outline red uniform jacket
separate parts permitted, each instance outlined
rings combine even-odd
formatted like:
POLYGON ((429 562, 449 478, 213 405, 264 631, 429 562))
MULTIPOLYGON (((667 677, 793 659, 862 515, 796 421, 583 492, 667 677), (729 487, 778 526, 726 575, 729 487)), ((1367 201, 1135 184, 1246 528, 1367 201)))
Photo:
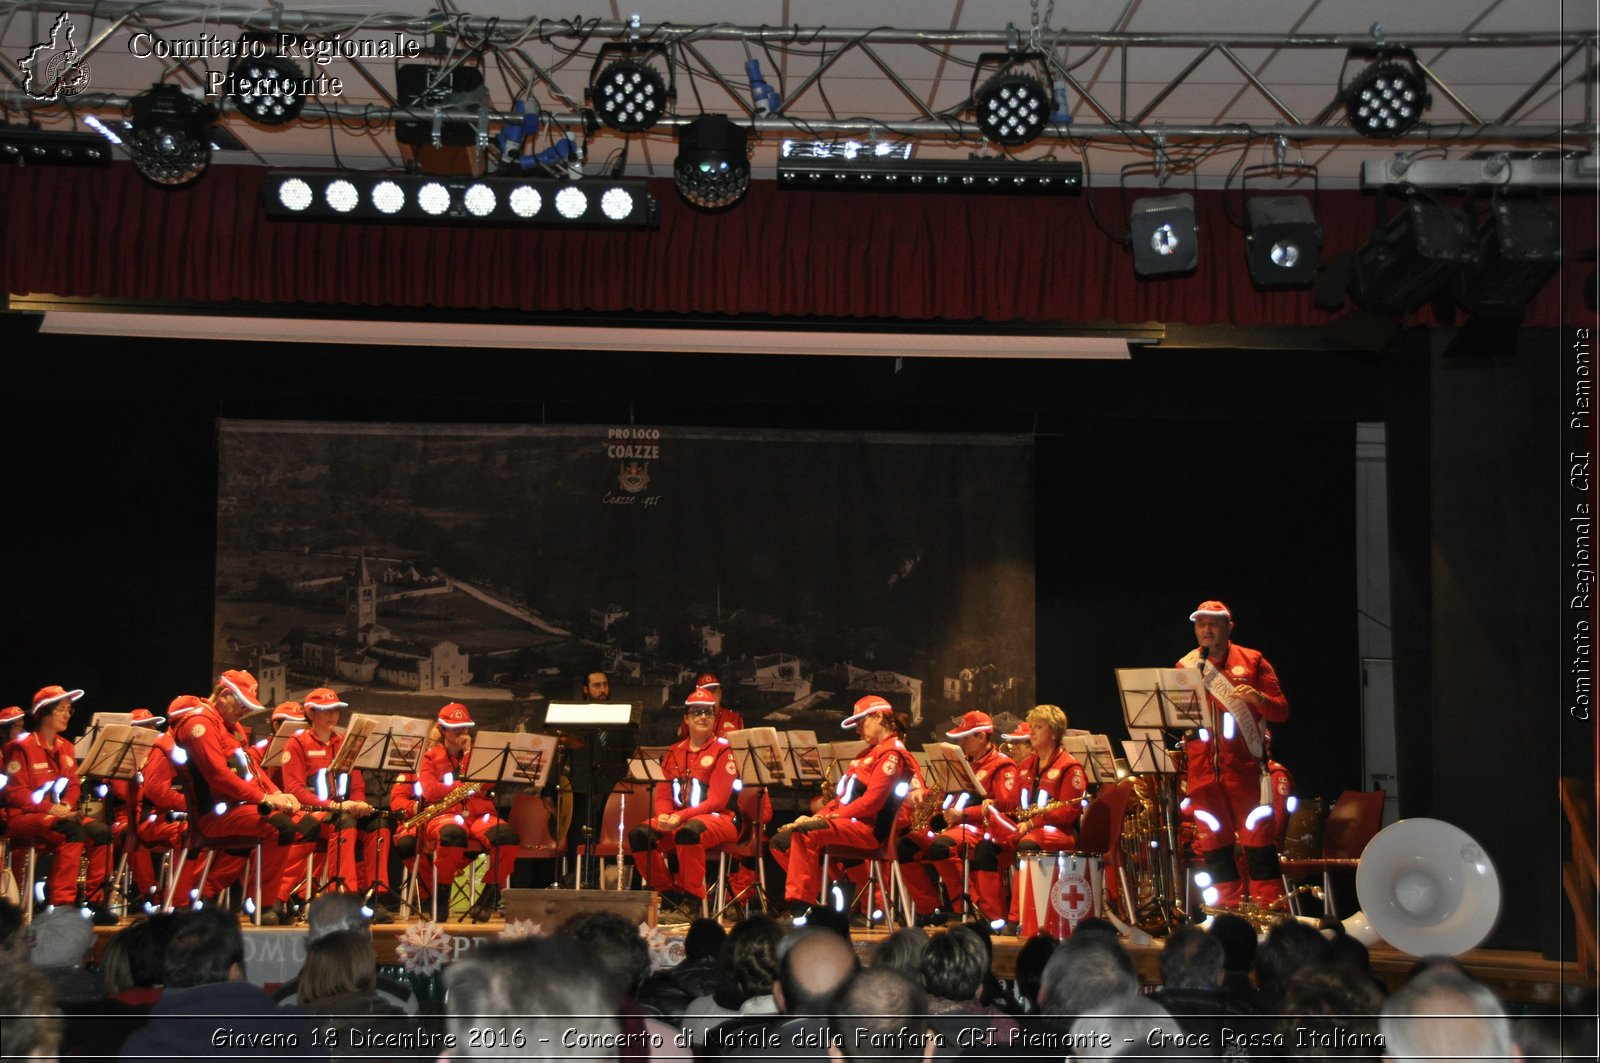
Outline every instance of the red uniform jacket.
POLYGON ((687 738, 669 748, 662 760, 662 767, 668 781, 655 787, 655 815, 677 814, 685 820, 700 815, 731 811, 734 805, 733 784, 739 775, 731 747, 725 738, 714 737, 698 750, 692 750, 687 738))
POLYGON ((23 733, 4 747, 5 772, 9 779, 4 791, 5 806, 17 814, 35 813, 44 814, 55 804, 64 804, 76 807, 80 794, 73 743, 57 734, 51 749, 40 743, 35 732, 23 733), (67 779, 58 796, 55 783, 60 779, 67 779))
POLYGON ((1081 812, 1080 801, 1086 789, 1086 777, 1080 762, 1066 750, 1058 747, 1048 763, 1041 767, 1037 754, 1029 754, 1020 765, 1018 783, 1020 792, 1025 792, 1030 806, 1057 801, 1068 802, 1064 806, 1034 817, 1029 822, 1030 828, 1042 825, 1054 826, 1069 831, 1081 812), (1039 800, 1042 793, 1045 799, 1043 803, 1039 800))
POLYGON ((176 742, 174 733, 170 731, 158 737, 143 768, 142 796, 150 802, 159 813, 187 813, 188 807, 185 791, 188 785, 186 767, 179 768, 173 761, 176 742))
POLYGON ((827 818, 848 818, 871 823, 881 841, 888 837, 890 821, 886 814, 892 803, 896 787, 903 781, 914 786, 921 781, 919 768, 898 737, 890 737, 868 750, 853 762, 840 783, 836 797, 817 812, 827 818))
POLYGON ((193 808, 209 814, 217 804, 234 805, 259 805, 268 794, 280 791, 267 775, 242 729, 228 727, 214 708, 209 707, 184 716, 175 727, 176 744, 186 753, 193 808))
MULTIPOLYGON (((979 782, 983 784, 994 807, 999 812, 1009 814, 1015 809, 1020 791, 1019 780, 1019 769, 1013 760, 991 745, 977 760, 969 762, 979 782)), ((968 823, 983 825, 983 806, 981 801, 973 801, 963 810, 961 818, 968 823)))
MULTIPOLYGON (((1228 709, 1214 697, 1208 697, 1208 740, 1193 739, 1187 743, 1187 779, 1190 790, 1217 779, 1219 764, 1222 776, 1237 778, 1259 777, 1260 763, 1251 753, 1244 739, 1234 729, 1228 709)), ((1232 683, 1250 686, 1263 694, 1267 700, 1260 706, 1246 705, 1262 726, 1264 740, 1271 736, 1262 721, 1282 722, 1288 719, 1289 707, 1272 666, 1259 651, 1230 643, 1226 662, 1211 657, 1211 663, 1232 683)), ((1194 667, 1199 659, 1197 649, 1178 662, 1179 667, 1194 667)))
POLYGON ((338 780, 327 772, 344 740, 343 734, 334 731, 328 743, 321 742, 309 727, 291 736, 286 742, 282 770, 283 788, 298 799, 302 805, 311 808, 325 808, 333 802, 341 800, 366 802, 363 774, 359 770, 349 771, 344 795, 339 794, 338 780))
MULTIPOLYGON (((466 763, 452 760, 442 742, 428 750, 420 763, 418 776, 422 786, 421 805, 430 804, 441 799, 458 784, 460 773, 467 767, 466 763)), ((496 814, 495 806, 489 798, 489 789, 481 787, 477 793, 463 802, 459 802, 439 811, 437 815, 462 815, 468 817, 496 814)))
POLYGON ((421 807, 418 797, 420 783, 415 775, 404 773, 396 776, 389 795, 389 809, 401 822, 415 814, 421 807))

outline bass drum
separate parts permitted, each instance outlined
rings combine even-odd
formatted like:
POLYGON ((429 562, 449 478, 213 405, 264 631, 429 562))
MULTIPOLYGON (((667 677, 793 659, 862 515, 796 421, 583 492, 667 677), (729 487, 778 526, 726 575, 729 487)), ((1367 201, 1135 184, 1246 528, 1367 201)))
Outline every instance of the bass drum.
POLYGON ((1018 897, 1019 936, 1026 939, 1042 932, 1058 940, 1067 939, 1082 919, 1102 916, 1101 859, 1097 856, 1059 852, 1019 854, 1014 887, 1018 897))

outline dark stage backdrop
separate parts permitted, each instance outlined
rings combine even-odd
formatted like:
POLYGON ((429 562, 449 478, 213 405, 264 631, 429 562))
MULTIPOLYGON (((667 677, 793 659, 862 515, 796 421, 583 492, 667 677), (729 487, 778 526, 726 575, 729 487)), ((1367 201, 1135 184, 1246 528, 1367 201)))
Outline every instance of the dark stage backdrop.
MULTIPOLYGON (((597 666, 612 671, 614 689, 655 709, 680 702, 702 667, 721 673, 727 699, 752 723, 813 729, 830 739, 854 698, 877 692, 911 715, 916 735, 927 736, 967 708, 1008 709, 1020 717, 1034 699, 1033 439, 1025 435, 856 433, 629 426, 501 426, 225 421, 220 430, 216 666, 284 669, 283 693, 325 683, 339 688, 358 710, 381 705, 429 716, 446 700, 465 700, 485 725, 538 724, 538 699, 570 697, 576 677, 597 666)), ((648 713, 646 735, 678 721, 669 711, 648 713)))

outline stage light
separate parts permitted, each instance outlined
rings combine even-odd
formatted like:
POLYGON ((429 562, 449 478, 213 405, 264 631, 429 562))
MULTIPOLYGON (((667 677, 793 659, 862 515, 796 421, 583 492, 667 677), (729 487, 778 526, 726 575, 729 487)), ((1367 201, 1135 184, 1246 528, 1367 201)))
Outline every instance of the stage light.
POLYGON ((1352 49, 1346 56, 1346 66, 1353 60, 1370 60, 1369 65, 1347 82, 1341 82, 1340 94, 1351 126, 1363 136, 1384 139, 1399 137, 1419 123, 1423 112, 1431 103, 1424 74, 1410 51, 1403 49, 1380 50, 1352 49))
POLYGON ((602 125, 623 133, 643 132, 655 126, 666 112, 670 95, 666 81, 644 54, 636 54, 613 61, 592 79, 588 91, 595 114, 602 125))
POLYGON ((1262 287, 1304 286, 1313 283, 1323 233, 1317 222, 1310 200, 1303 196, 1254 196, 1246 201, 1246 248, 1248 269, 1253 282, 1262 287))
POLYGON ((724 208, 741 200, 749 187, 750 167, 747 150, 748 132, 722 115, 705 115, 682 127, 678 137, 679 149, 674 166, 674 181, 681 195, 690 203, 708 209, 724 208))
POLYGON ((1186 192, 1169 196, 1137 199, 1132 206, 1129 232, 1136 274, 1143 276, 1156 276, 1183 273, 1195 270, 1198 260, 1197 224, 1194 197, 1186 192))
POLYGON ((1557 209, 1539 201, 1503 198, 1495 202, 1477 236, 1477 264, 1457 276, 1455 296, 1458 304, 1479 316, 1520 316, 1542 287, 1558 269, 1561 261, 1560 223, 1557 209))
POLYGON ((1024 161, 1007 158, 966 160, 912 160, 866 153, 825 155, 813 152, 812 145, 801 144, 794 154, 780 154, 777 171, 779 188, 814 190, 866 190, 924 192, 955 192, 965 194, 1061 194, 1081 191, 1084 167, 1078 162, 1024 161))
POLYGON ((251 121, 264 126, 277 126, 292 122, 301 112, 304 102, 305 72, 294 60, 282 53, 278 36, 269 34, 248 34, 240 39, 239 55, 230 65, 228 81, 229 95, 240 113, 251 121))
POLYGON ((270 171, 263 184, 263 211, 276 219, 435 221, 463 224, 588 226, 610 228, 649 228, 658 223, 658 208, 643 179, 586 179, 580 182, 548 178, 486 178, 300 171, 270 171))
POLYGON ((174 85, 158 84, 132 101, 132 131, 127 145, 139 173, 151 182, 168 187, 179 187, 195 181, 209 165, 211 154, 210 127, 215 118, 214 109, 190 96, 174 85))
POLYGON ((1010 147, 1026 145, 1039 137, 1044 130, 1054 107, 1052 92, 1048 85, 1038 77, 1014 69, 993 75, 973 97, 976 122, 983 137, 992 143, 1010 147))
MULTIPOLYGON (((0 123, 0 164, 21 165, 46 165, 109 166, 112 160, 111 147, 100 134, 44 130, 0 123)), ((92 115, 85 120, 93 121, 92 115)))
POLYGON ((1415 308, 1434 294, 1458 269, 1475 261, 1474 232, 1465 211, 1430 202, 1414 201, 1377 231, 1354 256, 1350 291, 1363 309, 1382 314, 1400 314, 1415 308))

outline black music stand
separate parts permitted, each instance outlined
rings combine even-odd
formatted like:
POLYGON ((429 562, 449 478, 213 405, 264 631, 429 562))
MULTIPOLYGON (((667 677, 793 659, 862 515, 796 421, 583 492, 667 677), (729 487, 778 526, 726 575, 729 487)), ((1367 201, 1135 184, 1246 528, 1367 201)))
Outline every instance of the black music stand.
MULTIPOLYGON (((585 840, 585 858, 576 862, 576 888, 584 888, 586 867, 593 861, 596 885, 600 884, 599 866, 595 846, 604 809, 604 799, 598 796, 601 749, 607 745, 605 738, 609 733, 636 730, 642 720, 642 702, 614 703, 573 703, 549 702, 543 724, 545 729, 563 732, 579 730, 588 734, 590 779, 587 794, 589 805, 582 828, 585 840)), ((619 837, 619 850, 626 840, 619 837)))
POLYGON ((1181 848, 1178 836, 1178 768, 1166 754, 1165 734, 1203 727, 1205 723, 1206 691, 1200 670, 1184 668, 1116 669, 1126 723, 1134 740, 1124 743, 1133 774, 1156 774, 1160 834, 1164 843, 1166 860, 1157 861, 1157 894, 1163 921, 1173 926, 1185 919, 1180 863, 1181 848))
MULTIPOLYGON (((954 796, 973 794, 980 803, 987 796, 987 790, 977 778, 960 746, 954 743, 924 743, 922 754, 915 754, 925 770, 925 782, 946 794, 942 807, 935 814, 956 810, 964 813, 967 803, 954 796)), ((962 921, 967 921, 968 916, 978 910, 970 889, 970 870, 971 844, 968 831, 962 830, 961 837, 960 857, 962 865, 962 921)))

